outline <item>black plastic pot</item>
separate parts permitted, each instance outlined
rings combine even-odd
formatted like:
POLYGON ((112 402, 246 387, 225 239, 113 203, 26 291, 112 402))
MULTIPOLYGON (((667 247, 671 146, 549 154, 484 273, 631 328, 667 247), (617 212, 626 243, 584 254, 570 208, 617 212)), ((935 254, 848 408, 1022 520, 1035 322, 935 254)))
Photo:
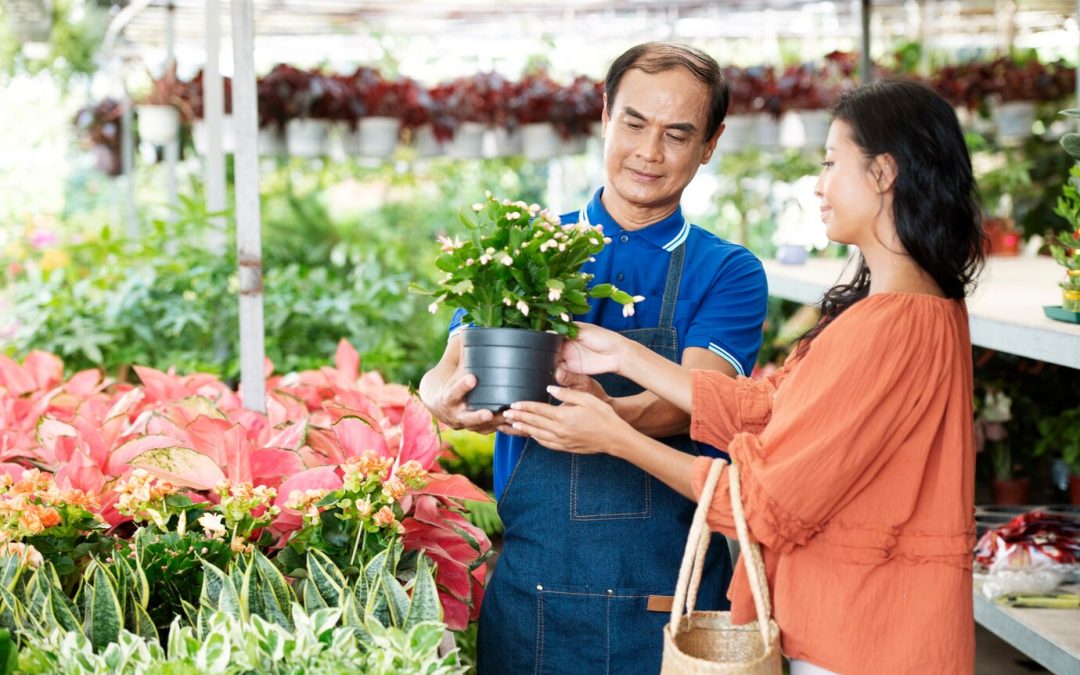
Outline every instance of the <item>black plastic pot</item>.
POLYGON ((550 400, 546 388, 555 382, 554 375, 563 337, 557 334, 523 329, 470 327, 463 331, 463 368, 476 376, 478 384, 465 398, 471 410, 485 409, 498 412, 509 407, 512 402, 525 400, 546 402, 550 400))

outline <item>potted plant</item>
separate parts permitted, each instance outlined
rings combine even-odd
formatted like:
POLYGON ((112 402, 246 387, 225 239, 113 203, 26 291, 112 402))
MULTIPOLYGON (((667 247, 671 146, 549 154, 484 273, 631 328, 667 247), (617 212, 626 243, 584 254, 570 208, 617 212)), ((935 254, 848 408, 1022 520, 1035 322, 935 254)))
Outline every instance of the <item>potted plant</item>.
POLYGON ((1030 479, 1015 476, 1017 465, 1007 438, 1008 434, 1005 424, 1012 420, 1012 400, 1004 391, 988 388, 982 400, 975 399, 975 434, 974 439, 977 453, 987 450, 990 458, 993 478, 992 483, 994 503, 1004 505, 1021 505, 1027 503, 1030 479))
MULTIPOLYGON (((1062 311, 1080 314, 1080 194, 1077 187, 1080 182, 1080 165, 1074 163, 1070 171, 1070 179, 1064 184, 1054 212, 1066 220, 1068 230, 1053 235, 1050 239, 1050 251, 1055 260, 1065 268, 1065 275, 1060 284, 1063 291, 1062 311)), ((1074 161, 1080 160, 1080 133, 1072 132, 1064 135, 1059 142, 1074 161)), ((1080 109, 1069 109, 1061 113, 1072 118, 1080 118, 1080 109)), ((1074 321, 1080 317, 1073 316, 1074 321)))
POLYGON ((582 154, 586 149, 586 142, 593 129, 593 125, 599 123, 602 115, 603 101, 603 90, 602 85, 585 76, 578 76, 569 86, 559 88, 554 97, 551 112, 553 122, 562 142, 562 154, 582 154))
POLYGON ((460 217, 466 228, 465 239, 440 237, 443 252, 435 263, 445 275, 434 291, 414 285, 412 290, 435 296, 429 308, 434 314, 442 303, 465 310, 462 358, 465 370, 476 375, 479 384, 466 397, 471 408, 499 411, 520 400, 548 400, 546 387, 552 384, 557 358, 564 336, 574 337, 578 329, 571 316, 588 312, 588 298, 608 298, 623 305, 624 315, 633 315, 634 303, 643 300, 607 284, 588 285, 593 275, 579 271, 583 264, 602 250, 607 241, 601 229, 584 223, 563 227, 556 216, 538 206, 489 196, 460 217))
POLYGON ((542 69, 527 74, 517 83, 510 105, 510 114, 522 130, 522 151, 527 160, 544 160, 559 155, 561 148, 559 132, 554 124, 557 98, 561 89, 542 69))
POLYGON ((479 158, 482 154, 484 132, 488 129, 506 125, 506 104, 512 85, 502 76, 492 71, 458 79, 441 86, 435 97, 445 101, 447 110, 456 122, 453 139, 449 151, 452 156, 460 158, 479 158))
POLYGON ((430 157, 443 154, 446 145, 453 137, 453 120, 447 109, 445 96, 435 95, 438 88, 428 89, 409 77, 398 82, 399 90, 398 96, 401 104, 401 127, 407 143, 414 148, 418 157, 430 157))
POLYGON ((992 112, 997 132, 998 141, 1004 145, 1019 144, 1032 135, 1032 126, 1036 118, 1036 102, 1044 99, 1048 93, 1040 84, 1045 78, 1045 70, 1036 58, 1031 58, 1024 62, 1020 62, 1010 57, 1001 57, 990 63, 990 80, 988 88, 992 93, 992 112))
POLYGON ((74 123, 80 134, 80 144, 93 152, 97 168, 111 177, 122 175, 121 144, 120 140, 123 116, 123 108, 120 102, 110 98, 106 98, 99 102, 80 109, 74 119, 74 123))
POLYGON ((346 86, 346 95, 343 119, 350 125, 344 136, 346 151, 363 157, 384 158, 392 154, 396 148, 404 110, 403 91, 401 83, 384 79, 376 68, 360 67, 348 78, 333 78, 346 86))
POLYGON ((1027 159, 1014 148, 996 152, 981 147, 981 136, 969 136, 973 144, 973 165, 976 171, 983 216, 983 226, 986 233, 987 254, 1001 256, 1018 256, 1023 242, 1022 230, 1016 227, 1013 211, 1014 204, 1034 190, 1031 178, 1032 161, 1027 159))
POLYGON ((156 145, 164 145, 172 142, 177 138, 181 121, 189 121, 193 118, 192 111, 187 99, 187 85, 178 78, 176 72, 176 63, 174 59, 167 65, 162 77, 154 79, 150 93, 136 108, 139 134, 143 140, 156 145))
POLYGON ((1080 406, 1065 410, 1057 415, 1042 417, 1037 423, 1040 436, 1034 445, 1034 455, 1039 456, 1046 454, 1056 454, 1068 465, 1070 472, 1069 488, 1071 504, 1080 505, 1080 406))

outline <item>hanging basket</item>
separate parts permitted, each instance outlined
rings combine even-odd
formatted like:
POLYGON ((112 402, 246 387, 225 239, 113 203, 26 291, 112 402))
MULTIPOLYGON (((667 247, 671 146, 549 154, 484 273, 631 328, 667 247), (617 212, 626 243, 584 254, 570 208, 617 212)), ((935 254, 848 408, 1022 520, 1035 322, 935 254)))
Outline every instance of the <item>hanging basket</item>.
POLYGON ((547 387, 555 383, 555 369, 563 337, 554 333, 536 331, 525 329, 468 327, 462 333, 462 361, 465 372, 476 376, 478 385, 465 396, 470 410, 486 409, 497 412, 507 409, 514 401, 550 401, 547 387))
POLYGON ((330 121, 323 119, 299 119, 290 119, 286 127, 286 144, 289 155, 303 157, 316 157, 326 155, 329 147, 329 141, 330 121))
POLYGON ((500 157, 518 156, 522 154, 523 150, 523 143, 522 134, 520 128, 516 128, 512 130, 502 127, 493 128, 494 149, 493 156, 500 157))
POLYGON ((169 105, 138 105, 136 110, 140 140, 156 145, 166 145, 176 140, 179 134, 180 122, 180 113, 176 107, 169 105))
POLYGON ((463 122, 456 130, 449 149, 449 156, 461 159, 473 159, 482 157, 484 132, 486 128, 483 124, 475 122, 463 122))
POLYGON ((731 500, 736 528, 757 614, 757 621, 743 625, 732 624, 730 612, 694 610, 694 606, 710 538, 706 518, 720 475, 726 463, 722 460, 714 460, 694 515, 681 566, 669 623, 664 628, 662 675, 781 675, 780 629, 771 616, 771 606, 764 565, 758 543, 751 539, 742 506, 738 468, 733 464, 728 466, 731 500))
POLYGON ((400 119, 392 117, 364 117, 359 122, 357 132, 357 144, 356 151, 359 156, 373 158, 386 158, 393 154, 397 146, 400 127, 400 119))
POLYGON ((798 116, 803 131, 802 148, 819 149, 825 145, 831 123, 831 114, 826 110, 806 110, 798 112, 798 116))
POLYGON ((280 128, 275 123, 270 126, 260 128, 258 136, 258 149, 260 156, 275 157, 288 155, 285 137, 280 128))
POLYGON ((1014 101, 1013 102, 999 103, 993 107, 993 117, 997 132, 998 141, 1003 144, 1018 144, 1032 136, 1032 127, 1036 118, 1036 107, 1033 101, 1014 101))
POLYGON ((417 158, 429 158, 446 154, 446 148, 444 143, 437 137, 431 124, 426 124, 413 131, 412 145, 414 146, 417 158))
POLYGON ((554 126, 547 122, 526 124, 522 127, 523 145, 523 154, 525 158, 534 161, 542 161, 556 156, 560 153, 561 143, 559 136, 554 126))
POLYGON ((780 124, 778 119, 769 113, 756 114, 754 130, 754 139, 753 144, 759 149, 763 151, 777 150, 780 146, 780 124))
POLYGON ((718 141, 717 148, 721 153, 736 153, 744 150, 747 146, 752 144, 755 125, 755 115, 739 114, 727 115, 724 120, 725 128, 718 141))

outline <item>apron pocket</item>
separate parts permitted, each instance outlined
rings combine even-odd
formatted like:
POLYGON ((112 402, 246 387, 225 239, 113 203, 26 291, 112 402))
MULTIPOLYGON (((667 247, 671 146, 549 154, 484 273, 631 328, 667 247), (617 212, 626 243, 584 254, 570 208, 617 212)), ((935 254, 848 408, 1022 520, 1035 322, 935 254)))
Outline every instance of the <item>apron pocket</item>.
POLYGON ((625 461, 605 454, 576 455, 572 456, 571 477, 571 519, 579 521, 617 520, 624 519, 647 519, 652 517, 652 480, 647 473, 625 461))
POLYGON ((535 673, 544 675, 630 673, 645 673, 652 675, 659 671, 662 651, 662 629, 668 618, 667 614, 647 611, 648 593, 624 589, 599 590, 595 588, 556 586, 543 586, 538 592, 539 635, 535 673))

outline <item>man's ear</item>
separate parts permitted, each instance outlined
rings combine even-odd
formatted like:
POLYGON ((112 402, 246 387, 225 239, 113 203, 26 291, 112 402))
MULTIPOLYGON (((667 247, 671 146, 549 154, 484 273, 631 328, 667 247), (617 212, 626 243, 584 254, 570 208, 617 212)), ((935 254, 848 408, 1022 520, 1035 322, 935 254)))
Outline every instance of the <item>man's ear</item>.
POLYGON ((701 161, 701 165, 707 164, 710 160, 716 148, 719 139, 726 127, 722 122, 713 136, 706 144, 705 152, 701 161))
POLYGON ((893 188, 898 172, 898 168, 895 159, 889 154, 886 153, 876 156, 871 164, 870 170, 878 189, 879 194, 883 194, 889 191, 893 188))

